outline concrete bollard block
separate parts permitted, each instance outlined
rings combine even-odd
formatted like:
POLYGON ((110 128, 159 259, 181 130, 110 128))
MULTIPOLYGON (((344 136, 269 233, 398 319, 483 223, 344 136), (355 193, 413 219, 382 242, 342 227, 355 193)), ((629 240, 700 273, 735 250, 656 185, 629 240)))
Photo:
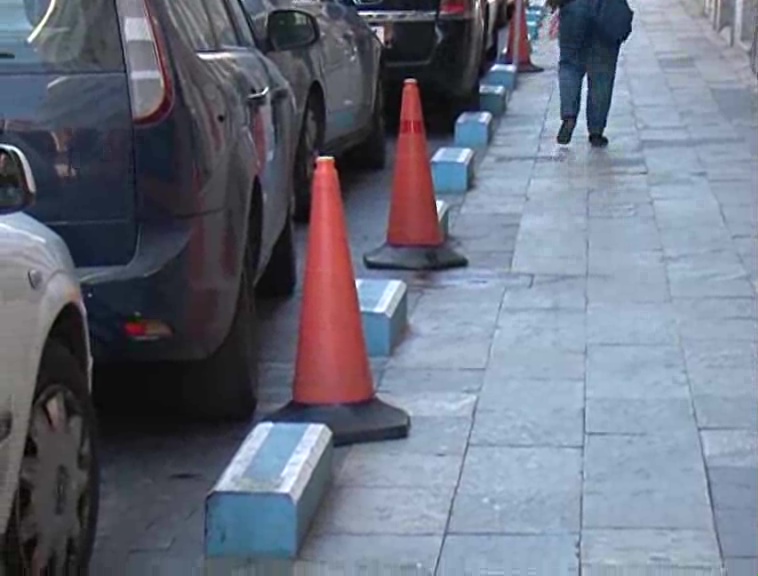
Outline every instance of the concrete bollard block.
POLYGON ((546 14, 545 9, 542 7, 532 6, 527 9, 527 22, 530 19, 536 20, 540 22, 543 20, 546 14))
POLYGON ((496 63, 491 66, 485 77, 483 82, 484 84, 500 86, 512 92, 516 87, 517 67, 513 64, 508 64, 496 63))
POLYGON ((539 37, 539 24, 535 22, 531 23, 527 23, 527 29, 529 37, 531 41, 536 41, 539 37))
POLYGON ((367 348, 367 352, 370 357, 383 356, 389 356, 400 341, 408 323, 407 285, 399 280, 373 279, 355 279, 358 294, 364 335, 367 348))
POLYGON ((465 112, 461 114, 456 121, 454 131, 454 142, 457 147, 469 147, 473 148, 486 147, 492 139, 494 126, 493 116, 490 112, 484 111, 479 112, 465 112))
POLYGON ((508 92, 503 86, 481 84, 479 89, 480 99, 480 108, 491 113, 495 117, 499 117, 506 113, 507 108, 508 92))
POLYGON ((331 480, 333 451, 332 432, 323 424, 283 423, 264 422, 257 425, 247 437, 205 501, 205 555, 209 558, 245 559, 268 558, 295 559, 320 502, 331 480))
POLYGON ((443 239, 447 239, 449 232, 449 207, 448 203, 442 200, 436 200, 436 203, 438 220, 443 237, 443 239))
POLYGON ((434 187, 436 193, 465 193, 470 187, 473 176, 474 152, 471 148, 449 147, 442 147, 433 155, 431 162, 431 168, 434 187))

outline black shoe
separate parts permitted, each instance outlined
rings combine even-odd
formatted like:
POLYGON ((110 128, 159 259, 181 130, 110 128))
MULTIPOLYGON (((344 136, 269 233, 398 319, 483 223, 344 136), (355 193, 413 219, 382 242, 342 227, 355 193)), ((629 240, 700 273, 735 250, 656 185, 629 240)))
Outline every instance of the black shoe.
POLYGON ((609 142, 608 138, 601 134, 589 134, 589 141, 592 147, 599 148, 603 148, 608 146, 609 142))
POLYGON ((562 145, 566 145, 570 143, 572 138, 573 133, 576 125, 576 121, 573 117, 564 119, 560 128, 557 136, 557 140, 558 144, 562 145))

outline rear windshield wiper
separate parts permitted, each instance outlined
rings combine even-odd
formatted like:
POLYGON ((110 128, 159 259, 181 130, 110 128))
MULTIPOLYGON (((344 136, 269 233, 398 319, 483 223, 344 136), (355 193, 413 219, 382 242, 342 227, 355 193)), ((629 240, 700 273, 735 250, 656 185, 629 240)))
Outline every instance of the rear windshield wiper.
POLYGON ((0 59, 15 59, 16 55, 15 54, 10 52, 0 51, 0 59))

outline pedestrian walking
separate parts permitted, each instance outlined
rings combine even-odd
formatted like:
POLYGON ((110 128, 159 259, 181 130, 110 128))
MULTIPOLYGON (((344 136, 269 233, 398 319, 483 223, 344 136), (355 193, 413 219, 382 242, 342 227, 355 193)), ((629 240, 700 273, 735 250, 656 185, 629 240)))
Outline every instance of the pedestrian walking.
POLYGON ((630 35, 633 13, 625 0, 548 0, 548 6, 554 10, 559 10, 559 29, 558 34, 560 54, 559 67, 559 86, 562 123, 556 141, 561 145, 570 144, 581 107, 582 85, 586 74, 588 82, 586 109, 586 118, 590 144, 594 147, 606 147, 609 142, 605 134, 608 116, 610 110, 620 46, 630 35))

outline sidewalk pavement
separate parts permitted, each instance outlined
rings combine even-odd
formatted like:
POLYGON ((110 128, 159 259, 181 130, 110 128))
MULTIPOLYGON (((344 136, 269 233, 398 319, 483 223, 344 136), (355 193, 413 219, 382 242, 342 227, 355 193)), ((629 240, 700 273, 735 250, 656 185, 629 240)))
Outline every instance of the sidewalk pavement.
POLYGON ((436 274, 426 284, 415 282, 409 336, 392 357, 376 366, 380 396, 411 411, 414 424, 409 439, 342 449, 333 487, 321 509, 301 555, 304 574, 528 574, 558 576, 569 574, 642 574, 717 575, 725 564, 731 576, 755 576, 758 572, 758 408, 757 371, 758 97, 745 55, 726 46, 687 0, 638 0, 634 35, 623 49, 606 151, 590 150, 581 120, 570 148, 558 149, 554 139, 559 125, 555 43, 541 44, 533 60, 548 67, 542 75, 523 76, 478 174, 476 186, 454 210, 452 233, 471 262, 467 269, 436 274))

